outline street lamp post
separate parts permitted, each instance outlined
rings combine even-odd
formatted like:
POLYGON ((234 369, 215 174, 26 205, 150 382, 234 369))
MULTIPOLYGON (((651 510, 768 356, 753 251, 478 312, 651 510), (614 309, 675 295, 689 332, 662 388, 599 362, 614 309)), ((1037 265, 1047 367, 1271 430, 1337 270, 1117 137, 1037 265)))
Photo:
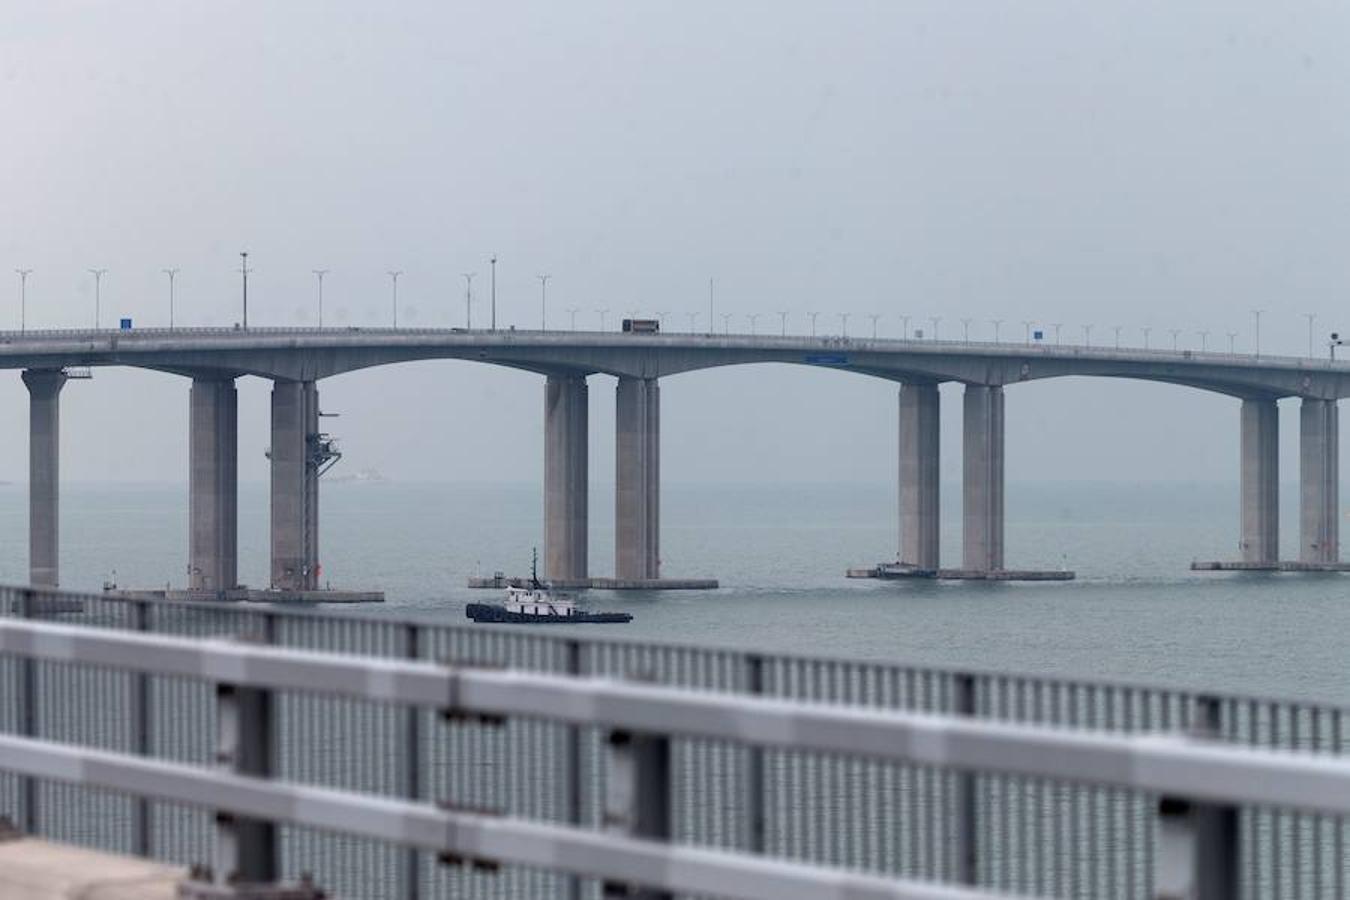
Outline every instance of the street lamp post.
POLYGON ((496 327, 496 278, 495 274, 496 270, 497 258, 495 254, 490 257, 491 273, 491 330, 495 331, 496 327))
POLYGON ((1253 309, 1252 312, 1255 320, 1254 343, 1254 357, 1260 357, 1260 318, 1264 310, 1258 309, 1253 309))
POLYGON ((788 311, 778 311, 778 315, 780 316, 780 322, 781 328, 780 332, 781 336, 786 336, 786 320, 788 315, 788 311))
POLYGON ((714 297, 714 279, 710 277, 708 281, 709 317, 709 333, 715 332, 714 297))
POLYGON ((325 275, 330 271, 327 269, 315 269, 311 271, 316 275, 317 289, 318 326, 321 330, 323 326, 323 282, 325 275))
POLYGON ((605 317, 609 310, 606 308, 594 310, 598 313, 600 320, 600 330, 601 332, 605 331, 605 317))
POLYGON ((698 314, 697 310, 686 314, 689 319, 689 333, 693 335, 696 331, 696 321, 698 314))
POLYGON ((1120 334, 1122 330, 1122 326, 1118 325, 1113 326, 1114 336, 1114 345, 1116 350, 1120 350, 1120 334))
POLYGON ((466 292, 465 296, 466 310, 466 322, 465 327, 467 331, 471 329, 472 284, 472 279, 475 277, 476 273, 461 273, 466 282, 466 292))
POLYGON ((392 320, 394 329, 398 329, 398 279, 402 273, 402 270, 388 270, 387 274, 391 277, 392 297, 392 320))
POLYGON ((1227 335, 1229 343, 1229 355, 1235 355, 1235 340, 1237 336, 1237 332, 1229 331, 1227 335))
POLYGON ((1305 313, 1304 315, 1308 322, 1308 353, 1310 359, 1314 356, 1314 323, 1316 316, 1314 313, 1305 313))
POLYGON ((909 332, 909 323, 912 317, 908 315, 902 315, 899 317, 902 321, 902 339, 909 340, 911 336, 909 332))
POLYGON ((179 270, 178 268, 166 268, 161 271, 168 276, 169 297, 169 327, 171 331, 174 327, 174 311, 175 277, 179 270))
POLYGON ((809 312, 807 313, 811 320, 811 337, 815 338, 817 331, 817 320, 818 312, 809 312))
POLYGON ((546 286, 547 282, 552 276, 548 274, 537 275, 541 285, 541 331, 546 331, 546 286))
POLYGON ((1055 342, 1056 346, 1061 346, 1061 334, 1063 323, 1051 323, 1053 328, 1055 329, 1055 342))
POLYGON ((972 319, 968 318, 960 318, 963 325, 963 343, 969 344, 969 327, 972 319))
POLYGON ((1087 348, 1091 346, 1091 333, 1093 325, 1089 324, 1085 324, 1082 326, 1084 333, 1084 344, 1087 348))
POLYGON ((722 316, 724 320, 724 334, 729 336, 729 323, 732 317, 732 313, 723 313, 722 316))
POLYGON ((841 337, 847 337, 847 324, 850 314, 846 312, 838 314, 841 320, 841 337))
POLYGON ((758 313, 754 313, 746 315, 750 326, 750 333, 752 336, 756 334, 756 322, 759 315, 758 313))
POLYGON ((87 270, 95 276, 96 294, 95 317, 95 330, 99 330, 100 324, 101 286, 101 278, 107 272, 107 268, 91 268, 87 270))
POLYGON ((1025 343, 1030 346, 1031 340, 1031 329, 1034 323, 1033 321, 1027 320, 1022 320, 1022 324, 1024 325, 1025 333, 1025 343))
POLYGON ((21 288, 20 297, 21 301, 20 318, 20 332, 26 332, 26 281, 28 276, 33 270, 30 268, 21 268, 14 271, 20 276, 21 288))
POLYGON ((933 328, 932 340, 936 342, 939 338, 939 328, 941 317, 935 316, 929 318, 933 328))
POLYGON ((1207 337, 1209 332, 1206 330, 1199 330, 1197 333, 1201 340, 1201 352, 1205 352, 1207 349, 1207 337))
POLYGON ((240 251, 241 263, 240 271, 242 280, 242 326, 245 331, 248 327, 247 281, 249 270, 247 260, 248 253, 245 251, 240 251))
POLYGON ((875 341, 878 335, 878 321, 881 315, 873 313, 868 315, 872 322, 872 337, 875 341))
POLYGON ((580 310, 580 308, 569 308, 568 311, 570 315, 570 329, 574 332, 576 329, 576 318, 577 314, 580 310))
POLYGON ((1003 320, 999 319, 990 320, 994 330, 994 343, 999 343, 1000 339, 999 334, 1001 325, 1003 320))
POLYGON ((1177 351, 1178 349, 1178 338, 1180 333, 1180 329, 1174 328, 1169 330, 1173 338, 1173 345, 1172 350, 1177 351))

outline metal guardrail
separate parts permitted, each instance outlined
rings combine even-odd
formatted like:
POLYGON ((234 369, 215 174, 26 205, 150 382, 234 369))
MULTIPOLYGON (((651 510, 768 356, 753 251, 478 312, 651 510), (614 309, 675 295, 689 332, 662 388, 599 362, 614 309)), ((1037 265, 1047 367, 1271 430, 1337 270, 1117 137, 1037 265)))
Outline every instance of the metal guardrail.
POLYGON ((80 627, 0 620, 0 654, 196 679, 244 688, 299 691, 439 709, 449 715, 519 716, 647 733, 668 733, 825 753, 847 754, 917 764, 1055 778, 1239 804, 1264 805, 1350 815, 1350 758, 1324 758, 1309 754, 1239 748, 1179 736, 1124 736, 984 722, 944 715, 902 713, 699 692, 600 678, 446 666, 429 663, 362 658, 219 641, 118 633, 80 627))
MULTIPOLYGON (((0 767, 24 776, 64 781, 211 809, 225 831, 247 820, 304 825, 435 852, 448 863, 463 861, 490 872, 503 862, 667 890, 760 900, 988 900, 1004 896, 907 881, 897 881, 820 867, 635 839, 614 834, 442 809, 433 806, 233 774, 26 739, 0 736, 0 767)), ((240 871, 249 869, 255 861, 239 859, 240 871)), ((226 876, 221 887, 240 881, 226 876)), ((218 861, 214 873, 228 872, 218 861)))
MULTIPOLYGON (((0 616, 24 616, 127 632, 250 640, 265 645, 457 666, 466 671, 503 668, 546 676, 590 675, 642 686, 693 689, 713 697, 761 697, 862 711, 934 714, 1005 724, 1123 735, 1188 733, 1201 725, 1223 744, 1346 758, 1343 706, 1203 693, 1178 689, 644 643, 272 607, 194 604, 0 587, 0 616)), ((1154 797, 1129 788, 989 771, 964 776, 948 767, 683 735, 670 740, 671 831, 679 845, 751 853, 896 879, 957 883, 1039 897, 1149 897, 1160 848, 1154 797), (974 822, 974 835, 960 833, 959 822, 974 822)), ((443 800, 552 824, 603 827, 608 787, 606 729, 518 715, 497 723, 329 694, 278 689, 277 776, 288 781, 403 800, 443 800)), ((115 675, 84 663, 0 656, 0 732, 195 765, 213 761, 219 734, 214 695, 203 678, 129 671, 115 675)), ((340 894, 367 897, 525 897, 566 895, 566 882, 532 867, 508 866, 493 874, 434 865, 430 854, 293 826, 279 827, 286 876, 298 876, 297 859, 340 894)), ((189 864, 209 858, 213 841, 212 817, 172 802, 137 801, 38 779, 36 786, 0 773, 0 808, 18 811, 28 829, 52 837, 189 864)), ((1347 897, 1346 817, 1252 805, 1238 814, 1243 898, 1347 897)))
MULTIPOLYGON (((253 881, 276 879, 272 850, 247 832, 287 822, 429 849, 490 868, 507 861, 663 889, 756 898, 823 897, 858 898, 954 896, 925 886, 658 844, 669 837, 669 740, 677 735, 954 769, 961 773, 988 771, 1062 781, 1084 781, 1163 798, 1158 806, 1162 843, 1154 869, 1155 897, 1226 897, 1235 895, 1242 874, 1236 807, 1250 804, 1350 815, 1350 759, 1228 746, 1200 737, 1126 736, 974 721, 963 717, 899 713, 698 692, 594 678, 441 666, 429 663, 356 658, 213 641, 120 633, 62 625, 0 621, 0 655, 201 679, 215 683, 224 735, 218 759, 233 771, 225 773, 14 737, 0 737, 0 767, 31 777, 51 778, 215 809, 220 832, 216 873, 223 884, 242 871, 253 881), (270 781, 272 762, 248 748, 273 745, 273 690, 340 694, 350 698, 431 708, 448 717, 523 717, 605 728, 610 782, 605 813, 606 835, 596 831, 435 810, 430 806, 270 781)), ((966 808, 958 831, 975 845, 973 809, 966 808)))

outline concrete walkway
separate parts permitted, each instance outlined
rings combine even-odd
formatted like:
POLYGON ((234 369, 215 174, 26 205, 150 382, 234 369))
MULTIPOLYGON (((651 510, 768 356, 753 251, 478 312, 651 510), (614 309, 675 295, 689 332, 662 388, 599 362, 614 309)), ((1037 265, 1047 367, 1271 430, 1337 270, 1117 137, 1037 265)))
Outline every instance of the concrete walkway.
POLYGON ((29 838, 0 842, 0 898, 7 900, 170 900, 176 896, 176 885, 186 874, 184 869, 141 859, 117 855, 29 838))

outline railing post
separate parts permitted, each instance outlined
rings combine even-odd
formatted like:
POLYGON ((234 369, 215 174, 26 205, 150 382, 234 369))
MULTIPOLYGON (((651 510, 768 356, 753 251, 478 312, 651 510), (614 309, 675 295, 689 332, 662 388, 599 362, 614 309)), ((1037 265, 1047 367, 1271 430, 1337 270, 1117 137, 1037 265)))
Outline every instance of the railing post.
MULTIPOLYGON (((954 780, 951 804, 953 870, 952 881, 964 885, 978 884, 978 846, 976 773, 968 771, 956 771, 953 775, 954 780)), ((953 714, 961 716, 974 716, 976 712, 976 677, 967 673, 958 673, 953 676, 953 714)))
MULTIPOLYGON (((225 770, 236 774, 267 778, 276 772, 276 744, 274 696, 273 691, 221 682, 216 685, 217 727, 217 764, 225 770)), ((216 845, 212 879, 218 888, 275 885, 280 877, 280 868, 276 827, 274 823, 216 812, 216 845)), ((262 634, 247 635, 244 639, 270 645, 275 643, 277 622, 275 614, 263 613, 262 634)))
MULTIPOLYGON (((582 802, 584 787, 582 753, 582 732, 579 725, 567 725, 565 735, 566 770, 564 787, 565 795, 564 801, 566 821, 573 825, 580 826, 582 822, 582 802)), ((568 638, 564 646, 565 657, 564 664, 566 675, 575 678, 584 674, 582 641, 568 638)), ((568 876, 566 880, 566 895, 569 900, 580 900, 582 889, 580 876, 568 876)))
MULTIPOLYGON (((38 737, 37 661, 28 655, 17 660, 18 672, 18 719, 19 733, 26 737, 38 737)), ((21 805, 19 825, 25 835, 38 835, 38 786, 36 777, 24 776, 20 783, 21 805)), ((37 618, 37 600, 33 589, 20 589, 18 616, 25 620, 37 618)))
MULTIPOLYGON (((134 672, 129 674, 130 684, 130 704, 131 752, 141 756, 151 756, 151 726, 152 716, 150 675, 142 672, 134 672)), ((139 856, 148 857, 152 856, 152 839, 153 825, 151 801, 144 797, 135 797, 133 801, 132 830, 132 852, 139 856)), ((132 600, 133 627, 136 632, 150 632, 150 608, 148 603, 142 600, 132 600)))
MULTIPOLYGON (((1197 802, 1179 797, 1165 796, 1160 798, 1158 810, 1158 847, 1154 872, 1155 900, 1218 900, 1239 896, 1239 836, 1237 807, 1197 802)), ((1202 696, 1196 698, 1191 727, 1192 736, 1203 739, 1217 739, 1221 734, 1221 701, 1216 697, 1202 696)))
MULTIPOLYGON (((405 711, 403 794, 409 800, 419 800, 421 791, 421 764, 420 707, 410 706, 405 711)), ((405 850, 402 862, 404 869, 404 897, 408 900, 417 900, 420 896, 420 853, 414 846, 405 850)), ((414 624, 407 624, 404 628, 404 657, 416 661, 420 656, 420 627, 414 624)))
MULTIPOLYGON (((222 683, 216 686, 219 739, 217 761, 223 768, 234 773, 259 777, 271 777, 274 768, 273 725, 273 697, 271 691, 222 683)), ((277 880, 279 871, 274 823, 218 813, 216 817, 216 856, 214 870, 216 884, 271 884, 277 880)))
MULTIPOLYGON (((746 786, 746 849, 750 852, 760 854, 766 851, 766 814, 764 749, 756 744, 747 747, 746 786)), ((752 696, 761 696, 765 693, 764 658, 757 654, 746 655, 746 693, 752 696)))
MULTIPOLYGON (((606 831, 627 836, 668 842, 672 836, 671 793, 671 746, 668 736, 616 730, 608 734, 604 827, 606 831)), ((639 900, 669 900, 674 895, 642 886, 606 881, 601 894, 606 898, 635 898, 639 900)))

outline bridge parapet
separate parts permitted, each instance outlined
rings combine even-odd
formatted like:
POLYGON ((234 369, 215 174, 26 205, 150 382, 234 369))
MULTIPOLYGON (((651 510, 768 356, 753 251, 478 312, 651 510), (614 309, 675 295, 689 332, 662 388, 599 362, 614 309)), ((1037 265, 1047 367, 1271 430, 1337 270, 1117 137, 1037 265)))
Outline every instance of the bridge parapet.
MULTIPOLYGON (((561 895, 574 877, 738 897, 981 897, 939 883, 1049 897, 1091 883, 1093 896, 1188 896, 1183 887, 1245 880, 1254 896, 1289 896, 1268 876, 1274 867, 1323 896, 1344 883, 1346 861, 1335 846, 1350 814, 1350 775, 1340 708, 1140 687, 560 638, 269 610, 223 613, 190 605, 101 599, 57 592, 0 592, 4 608, 102 626, 0 620, 0 663, 61 687, 56 694, 30 694, 41 713, 0 735, 0 766, 34 789, 15 792, 0 778, 0 801, 47 804, 24 822, 61 832, 72 815, 105 829, 83 830, 84 839, 123 846, 116 806, 95 787, 146 797, 153 822, 149 852, 202 860, 214 830, 248 818, 289 828, 280 870, 290 874, 315 863, 316 881, 343 896, 415 896, 419 890, 460 895, 561 895), (250 777, 214 767, 214 734, 216 686, 271 694, 277 745, 276 769, 250 777), (127 711, 122 686, 153 683, 150 740, 138 756, 80 717, 114 723, 127 711), (123 609, 145 609, 148 628, 252 636, 246 643, 127 632, 118 627, 123 609), (258 644, 266 640, 379 655, 342 655, 258 644), (646 816, 669 803, 664 835, 646 816), (425 876, 432 853, 449 863, 425 876), (335 843, 308 829, 347 833, 335 843), (183 816, 185 806, 227 814, 183 816), (405 868, 410 848, 422 862, 405 868)), ((256 718, 236 725, 245 736, 268 726, 256 718)), ((246 714, 237 703, 222 724, 246 714)))

